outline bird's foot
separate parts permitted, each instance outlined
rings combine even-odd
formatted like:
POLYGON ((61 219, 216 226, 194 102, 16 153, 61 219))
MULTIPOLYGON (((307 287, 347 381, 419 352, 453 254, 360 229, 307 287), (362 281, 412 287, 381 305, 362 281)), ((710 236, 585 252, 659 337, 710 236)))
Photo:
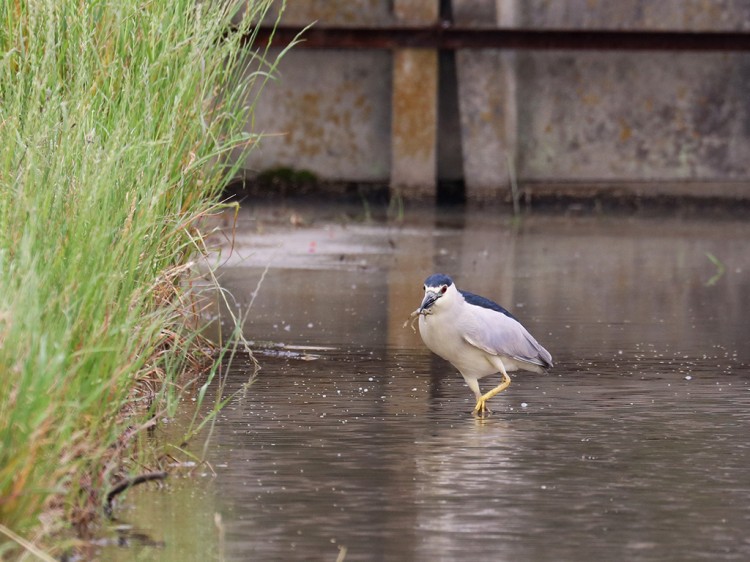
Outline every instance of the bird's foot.
POLYGON ((487 414, 491 414, 491 410, 487 407, 486 402, 509 386, 512 381, 504 371, 503 374, 504 380, 499 386, 482 395, 477 397, 477 403, 472 413, 477 416, 483 417, 487 414))
POLYGON ((479 417, 483 417, 492 413, 492 411, 487 407, 485 398, 480 398, 477 402, 476 406, 472 412, 472 414, 479 417))

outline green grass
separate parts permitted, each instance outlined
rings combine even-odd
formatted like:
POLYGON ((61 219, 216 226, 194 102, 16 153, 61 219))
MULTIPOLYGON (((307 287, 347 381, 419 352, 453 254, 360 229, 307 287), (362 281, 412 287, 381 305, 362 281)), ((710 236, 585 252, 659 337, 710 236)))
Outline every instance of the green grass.
POLYGON ((141 427, 150 413, 133 405, 146 380, 156 394, 149 411, 164 407, 182 372, 191 365, 191 344, 197 338, 195 324, 190 322, 189 260, 201 249, 195 222, 216 207, 222 189, 233 173, 227 155, 250 148, 255 138, 242 132, 260 86, 274 68, 265 51, 243 47, 239 37, 253 30, 271 2, 252 0, 240 18, 222 3, 187 0, 8 0, 0 4, 0 524, 0 558, 21 541, 2 540, 12 533, 48 548, 50 536, 72 522, 84 525, 92 516, 90 505, 100 502, 130 445, 123 430, 141 427), (234 21, 238 33, 227 33, 229 21, 234 21))

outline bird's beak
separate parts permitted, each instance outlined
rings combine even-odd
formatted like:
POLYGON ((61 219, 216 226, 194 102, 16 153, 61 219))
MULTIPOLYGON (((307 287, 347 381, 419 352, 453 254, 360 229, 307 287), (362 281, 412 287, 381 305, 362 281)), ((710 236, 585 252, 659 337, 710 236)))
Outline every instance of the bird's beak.
POLYGON ((439 293, 432 291, 426 291, 423 299, 421 304, 419 308, 419 312, 421 313, 425 311, 431 307, 437 300, 441 296, 439 293))

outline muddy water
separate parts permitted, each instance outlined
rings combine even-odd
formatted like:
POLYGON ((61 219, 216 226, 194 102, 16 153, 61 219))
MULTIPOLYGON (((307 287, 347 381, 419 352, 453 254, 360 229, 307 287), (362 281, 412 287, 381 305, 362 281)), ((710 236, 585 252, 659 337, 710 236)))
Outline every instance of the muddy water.
MULTIPOLYGON (((748 560, 750 551, 750 224, 734 219, 713 218, 529 216, 516 223, 502 213, 487 211, 409 211, 402 222, 352 220, 361 208, 244 208, 232 251, 225 247, 220 281, 240 307, 253 306, 243 331, 255 344, 263 370, 249 391, 228 404, 216 425, 207 454, 216 476, 205 468, 197 479, 172 479, 162 491, 135 489, 121 503, 117 515, 131 526, 129 548, 109 547, 102 554, 112 560, 507 560, 748 560), (480 420, 470 416, 474 397, 450 365, 432 356, 403 322, 419 303, 423 278, 436 271, 452 274, 458 286, 493 298, 514 312, 553 355, 556 365, 548 374, 515 373, 510 388, 492 400, 493 416, 480 420)), ((227 390, 239 389, 248 376, 238 361, 227 390)))

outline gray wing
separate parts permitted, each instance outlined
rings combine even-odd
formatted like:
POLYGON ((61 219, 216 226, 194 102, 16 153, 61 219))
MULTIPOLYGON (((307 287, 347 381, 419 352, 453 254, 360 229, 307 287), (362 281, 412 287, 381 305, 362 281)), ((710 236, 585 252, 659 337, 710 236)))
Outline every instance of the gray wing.
POLYGON ((467 343, 494 355, 504 355, 514 359, 538 365, 544 368, 552 367, 552 359, 550 353, 536 341, 520 322, 514 318, 490 309, 476 309, 468 319, 465 315, 461 318, 461 330, 467 343))

